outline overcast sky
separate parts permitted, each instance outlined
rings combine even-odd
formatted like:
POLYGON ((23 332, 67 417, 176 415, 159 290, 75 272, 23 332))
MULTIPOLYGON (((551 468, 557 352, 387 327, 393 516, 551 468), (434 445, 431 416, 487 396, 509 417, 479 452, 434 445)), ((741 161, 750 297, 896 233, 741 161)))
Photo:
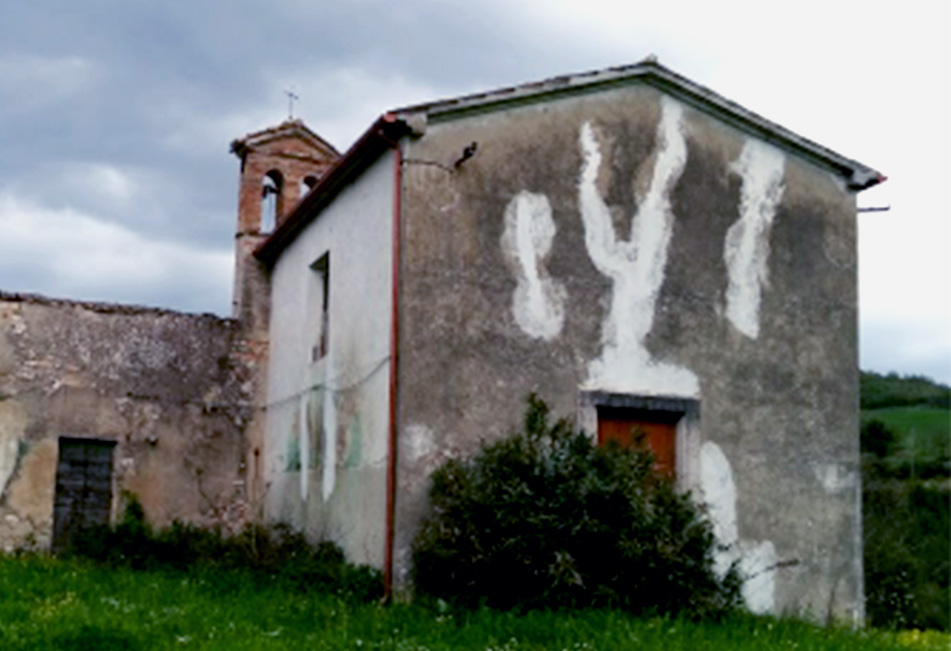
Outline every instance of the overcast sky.
POLYGON ((626 63, 656 54, 662 64, 798 133, 883 172, 890 180, 858 196, 860 206, 892 206, 889 212, 860 214, 861 365, 864 369, 921 374, 951 382, 951 296, 948 252, 951 247, 951 126, 951 3, 944 0, 881 2, 835 0, 648 2, 597 0, 380 0, 38 0, 0 3, 0 289, 88 299, 129 302, 227 314, 230 308, 231 264, 239 162, 227 152, 230 140, 287 118, 286 88, 301 96, 295 113, 342 151, 384 110, 412 103, 626 63))

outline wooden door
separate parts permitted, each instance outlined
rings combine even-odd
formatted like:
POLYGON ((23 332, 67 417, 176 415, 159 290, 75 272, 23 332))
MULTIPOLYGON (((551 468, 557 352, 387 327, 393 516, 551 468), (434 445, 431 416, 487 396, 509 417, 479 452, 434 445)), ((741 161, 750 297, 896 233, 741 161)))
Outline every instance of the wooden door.
POLYGON ((644 446, 653 453, 655 460, 655 469, 659 475, 673 479, 676 471, 676 426, 683 414, 675 412, 655 411, 610 407, 598 407, 598 442, 615 441, 623 447, 644 446))
POLYGON ((109 523, 112 499, 112 463, 114 442, 88 439, 81 439, 62 437, 59 441, 59 457, 57 466, 52 547, 55 552, 65 548, 76 533, 85 526, 109 523))

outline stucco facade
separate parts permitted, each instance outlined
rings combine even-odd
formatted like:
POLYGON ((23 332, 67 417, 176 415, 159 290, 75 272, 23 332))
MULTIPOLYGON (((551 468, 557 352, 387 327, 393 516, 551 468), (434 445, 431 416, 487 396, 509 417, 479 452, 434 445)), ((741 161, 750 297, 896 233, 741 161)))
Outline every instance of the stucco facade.
POLYGON ((176 519, 215 526, 241 525, 247 518, 245 427, 254 419, 255 406, 252 400, 258 370, 236 321, 146 308, 54 300, 41 297, 0 293, 0 546, 7 551, 21 547, 47 548, 52 542, 57 489, 84 478, 63 476, 64 468, 57 468, 63 440, 113 446, 106 495, 113 518, 124 505, 123 491, 136 495, 152 522, 160 527, 176 519))
MULTIPOLYGON (((412 539, 427 508, 428 476, 446 458, 471 454, 482 442, 505 436, 520 420, 527 394, 534 392, 597 437, 600 418, 626 412, 672 424, 676 482, 706 504, 724 549, 717 561, 723 569, 735 562, 747 578, 743 594, 752 610, 860 620, 863 608, 859 466, 855 193, 882 180, 878 173, 787 131, 652 62, 402 109, 381 117, 256 254, 274 269, 272 297, 298 280, 322 249, 334 259, 393 251, 394 323, 373 298, 353 306, 383 331, 391 324, 391 368, 390 485, 367 481, 346 488, 348 503, 365 505, 350 514, 350 530, 363 530, 387 499, 385 569, 396 591, 410 588, 412 539), (385 197, 387 168, 395 183, 392 216, 380 205, 373 216, 348 207, 350 194, 385 197), (345 241, 325 234, 342 210, 361 222, 361 241, 345 241), (295 252, 304 240, 309 253, 302 259, 295 252), (375 235, 394 229, 392 242, 375 235)), ((272 331, 307 332, 307 317, 273 314, 272 331)), ((331 274, 331 294, 367 287, 359 275, 331 274)), ((268 440, 281 442, 294 427, 292 417, 268 423, 268 440)), ((279 338, 271 339, 272 383, 293 365, 278 360, 279 338)), ((335 422, 336 432, 310 435, 345 447, 350 426, 335 422)), ((325 486, 311 512, 334 508, 335 491, 325 486)), ((362 558, 375 558, 348 541, 348 552, 362 558)), ((336 305, 330 304, 330 332, 336 333, 336 305)), ((321 460, 324 483, 331 463, 326 455, 321 460)))
POLYGON ((664 398, 692 406, 692 424, 678 432, 677 482, 708 502, 721 538, 749 577, 747 603, 759 611, 826 611, 851 616, 861 611, 855 237, 855 198, 838 176, 724 123, 649 86, 635 85, 431 123, 424 137, 405 142, 400 349, 400 437, 397 539, 400 578, 407 579, 410 543, 425 508, 426 476, 446 454, 469 455, 481 441, 502 436, 519 420, 526 394, 537 392, 561 415, 573 416, 591 432, 597 432, 597 403, 664 398), (469 142, 478 142, 478 155, 449 172, 411 161, 451 161, 469 142))

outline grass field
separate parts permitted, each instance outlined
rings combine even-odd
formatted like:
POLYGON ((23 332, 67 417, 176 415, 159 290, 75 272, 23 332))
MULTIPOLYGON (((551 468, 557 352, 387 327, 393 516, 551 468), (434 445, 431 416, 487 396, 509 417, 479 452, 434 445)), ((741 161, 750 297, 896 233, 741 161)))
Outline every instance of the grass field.
POLYGON ((951 410, 927 407, 893 407, 880 409, 862 411, 862 421, 879 420, 899 435, 899 455, 903 457, 932 460, 951 456, 951 410))
POLYGON ((0 557, 0 650, 56 650, 245 649, 388 649, 405 651, 475 649, 499 651, 534 650, 599 650, 642 649, 741 650, 806 649, 812 650, 949 649, 951 635, 910 631, 899 633, 826 629, 792 620, 740 616, 718 624, 659 619, 636 619, 617 612, 533 613, 523 616, 487 611, 456 613, 406 605, 387 607, 369 604, 356 604, 333 596, 286 591, 260 584, 237 572, 195 575, 110 569, 75 561, 61 561, 39 557, 21 559, 0 557))

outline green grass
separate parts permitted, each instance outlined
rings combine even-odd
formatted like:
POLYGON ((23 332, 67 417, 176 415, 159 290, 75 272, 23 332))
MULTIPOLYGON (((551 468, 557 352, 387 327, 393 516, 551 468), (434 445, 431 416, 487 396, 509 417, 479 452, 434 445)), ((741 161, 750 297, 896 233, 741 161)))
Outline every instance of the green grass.
POLYGON ((893 407, 880 409, 862 411, 862 421, 879 420, 899 435, 899 450, 896 456, 926 460, 933 460, 951 456, 951 410, 928 407, 893 407))
POLYGON ((34 557, 21 559, 0 557, 0 650, 115 650, 186 649, 366 649, 419 650, 480 649, 484 650, 631 649, 751 650, 796 649, 816 650, 948 649, 951 639, 947 634, 910 632, 896 633, 821 628, 798 621, 739 616, 720 623, 698 623, 661 619, 637 619, 610 610, 569 613, 536 612, 523 616, 488 611, 452 612, 407 605, 387 607, 355 603, 336 596, 290 591, 257 583, 241 572, 191 573, 153 572, 106 568, 83 562, 34 557))

